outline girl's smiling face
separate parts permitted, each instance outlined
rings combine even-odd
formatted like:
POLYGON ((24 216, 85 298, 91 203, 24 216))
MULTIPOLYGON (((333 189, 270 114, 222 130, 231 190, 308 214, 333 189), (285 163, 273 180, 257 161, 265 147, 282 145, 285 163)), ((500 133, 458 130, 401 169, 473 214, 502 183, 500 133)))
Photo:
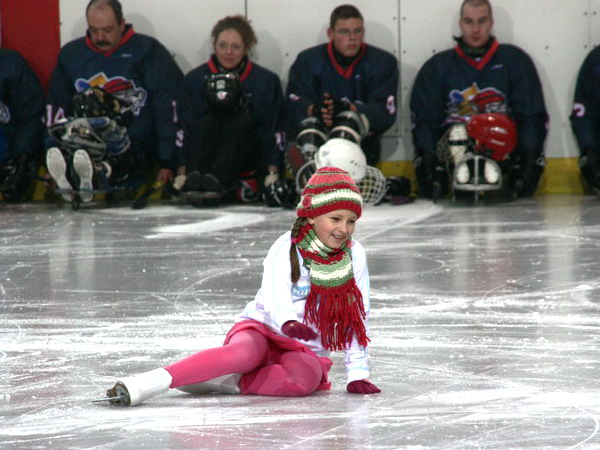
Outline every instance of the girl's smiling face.
POLYGON ((351 237, 354 232, 358 217, 354 211, 343 209, 328 212, 315 218, 310 218, 309 222, 313 227, 319 239, 326 245, 331 248, 339 248, 351 237))

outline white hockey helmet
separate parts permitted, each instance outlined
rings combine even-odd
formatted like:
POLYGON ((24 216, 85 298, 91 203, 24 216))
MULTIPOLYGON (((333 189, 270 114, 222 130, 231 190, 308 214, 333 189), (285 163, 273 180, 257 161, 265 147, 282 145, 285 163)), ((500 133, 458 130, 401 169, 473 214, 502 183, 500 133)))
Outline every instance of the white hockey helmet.
POLYGON ((318 151, 315 155, 316 168, 327 167, 336 167, 347 171, 356 182, 360 182, 365 177, 367 164, 365 155, 359 145, 346 139, 338 138, 332 138, 320 147, 318 151))

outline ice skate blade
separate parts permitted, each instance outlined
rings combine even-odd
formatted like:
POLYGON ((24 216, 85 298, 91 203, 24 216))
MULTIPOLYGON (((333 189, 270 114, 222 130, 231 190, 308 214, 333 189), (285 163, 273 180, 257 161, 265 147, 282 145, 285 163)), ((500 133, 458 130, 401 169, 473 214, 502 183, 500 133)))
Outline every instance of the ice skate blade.
POLYGON ((91 400, 92 403, 109 402, 118 402, 123 398, 118 396, 116 397, 108 397, 95 399, 91 400))

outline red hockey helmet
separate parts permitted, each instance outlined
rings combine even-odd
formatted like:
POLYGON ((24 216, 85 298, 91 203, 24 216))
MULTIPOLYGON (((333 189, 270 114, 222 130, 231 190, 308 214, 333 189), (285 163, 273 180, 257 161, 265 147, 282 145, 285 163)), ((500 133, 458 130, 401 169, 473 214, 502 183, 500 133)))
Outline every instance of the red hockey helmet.
POLYGON ((513 151, 516 145, 517 139, 516 126, 510 117, 505 114, 497 113, 475 114, 469 122, 467 126, 467 130, 470 137, 476 141, 476 151, 497 161, 501 161, 505 159, 509 153, 513 151))

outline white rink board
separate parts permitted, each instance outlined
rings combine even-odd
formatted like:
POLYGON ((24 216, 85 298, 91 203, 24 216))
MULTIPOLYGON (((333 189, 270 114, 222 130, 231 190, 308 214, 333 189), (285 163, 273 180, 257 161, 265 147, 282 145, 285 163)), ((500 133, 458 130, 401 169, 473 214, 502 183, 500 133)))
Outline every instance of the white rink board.
MULTIPOLYGON (((260 64, 276 72, 285 88, 289 68, 299 50, 325 41, 330 11, 341 2, 327 0, 309 0, 302 2, 287 0, 177 0, 168 3, 163 0, 122 0, 125 16, 139 32, 155 36, 167 46, 185 73, 207 60, 210 53, 210 30, 217 20, 229 14, 248 14, 260 41, 252 57, 260 64)), ((577 151, 568 120, 577 73, 584 57, 595 44, 600 43, 600 0, 494 0, 495 33, 501 42, 515 43, 532 56, 540 75, 550 116, 550 131, 546 146, 546 156, 556 158, 577 156, 577 151)), ((453 45, 452 35, 459 34, 458 17, 459 0, 362 0, 354 2, 365 16, 368 42, 383 48, 398 56, 401 75, 399 90, 399 120, 385 136, 383 155, 384 160, 411 160, 413 152, 410 133, 409 96, 417 71, 428 57, 453 45)), ((89 0, 61 0, 61 39, 63 43, 83 35, 86 27, 84 11, 89 0)))

